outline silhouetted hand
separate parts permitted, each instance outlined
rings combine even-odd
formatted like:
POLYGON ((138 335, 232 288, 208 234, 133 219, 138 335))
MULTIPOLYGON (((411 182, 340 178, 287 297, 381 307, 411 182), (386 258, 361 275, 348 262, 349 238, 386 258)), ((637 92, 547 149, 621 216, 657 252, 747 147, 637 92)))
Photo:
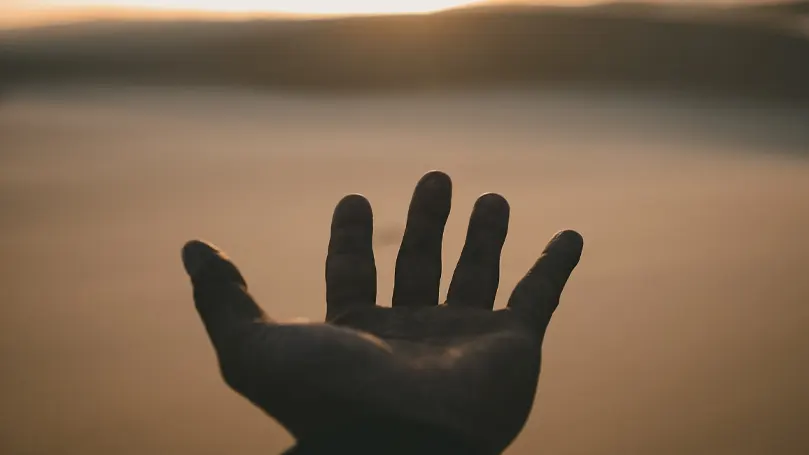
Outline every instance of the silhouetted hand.
POLYGON ((321 453, 315 447, 331 447, 334 453, 394 453, 393 447, 381 448, 380 443, 430 453, 501 453, 521 431, 531 409, 538 380, 542 339, 567 279, 578 262, 584 245, 579 233, 562 231, 552 239, 538 260, 514 290, 505 309, 492 311, 499 280, 500 253, 508 231, 509 205, 501 195, 485 194, 477 200, 470 220, 466 242, 450 286, 446 303, 439 305, 442 238, 451 203, 451 180, 446 174, 431 171, 421 179, 414 192, 397 261, 392 307, 376 307, 376 269, 372 246, 372 212, 369 202, 360 195, 349 195, 339 202, 334 213, 326 262, 327 306, 326 324, 280 324, 268 319, 248 292, 246 283, 234 264, 213 247, 198 241, 188 242, 183 251, 184 265, 192 280, 196 305, 218 356, 222 376, 230 386, 283 424, 299 442, 298 453, 321 453))

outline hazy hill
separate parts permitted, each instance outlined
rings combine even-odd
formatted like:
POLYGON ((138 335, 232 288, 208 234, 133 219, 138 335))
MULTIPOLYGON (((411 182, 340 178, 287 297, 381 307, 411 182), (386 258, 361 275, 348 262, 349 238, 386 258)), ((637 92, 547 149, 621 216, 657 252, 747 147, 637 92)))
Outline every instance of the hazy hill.
POLYGON ((781 24, 781 19, 803 14, 809 2, 796 4, 733 9, 619 4, 582 8, 547 8, 519 6, 470 7, 427 16, 389 16, 287 21, 209 22, 161 22, 89 23, 11 31, 0 34, 0 76, 6 84, 125 80, 136 83, 185 84, 235 84, 307 89, 386 89, 486 87, 522 85, 596 85, 643 87, 787 99, 804 104, 809 100, 809 38, 781 24))
POLYGON ((809 1, 796 1, 794 2, 777 3, 769 4, 752 5, 747 8, 752 10, 756 10, 781 13, 786 14, 800 14, 805 15, 809 14, 809 1))

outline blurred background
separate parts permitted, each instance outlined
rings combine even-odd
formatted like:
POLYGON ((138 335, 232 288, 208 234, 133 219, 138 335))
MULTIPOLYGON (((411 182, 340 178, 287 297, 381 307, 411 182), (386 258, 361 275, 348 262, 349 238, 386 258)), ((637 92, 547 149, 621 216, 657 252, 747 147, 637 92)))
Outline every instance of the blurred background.
POLYGON ((586 249, 546 338, 539 392, 531 419, 507 454, 809 454, 809 186, 809 2, 701 1, 616 3, 308 0, 1 0, 0 5, 0 312, 0 454, 187 454, 278 453, 293 442, 283 429, 225 386, 193 304, 178 252, 186 239, 203 238, 223 247, 243 270, 261 304, 276 319, 324 316, 323 266, 332 207, 347 192, 363 192, 374 205, 381 305, 390 302, 394 262, 413 185, 426 170, 442 169, 454 177, 455 198, 444 247, 446 286, 463 243, 465 226, 476 196, 498 191, 512 203, 512 222, 502 261, 500 305, 555 231, 569 227, 583 233, 586 249))

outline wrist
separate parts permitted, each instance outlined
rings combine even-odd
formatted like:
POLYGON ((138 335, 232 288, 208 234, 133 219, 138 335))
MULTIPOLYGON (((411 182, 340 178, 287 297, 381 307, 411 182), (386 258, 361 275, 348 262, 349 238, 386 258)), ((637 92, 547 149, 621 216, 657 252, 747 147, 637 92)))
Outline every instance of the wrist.
POLYGON ((398 419, 369 419, 364 421, 344 426, 338 426, 328 431, 301 438, 294 447, 288 450, 284 455, 369 455, 373 454, 398 455, 484 455, 485 451, 452 432, 410 422, 405 422, 398 419))

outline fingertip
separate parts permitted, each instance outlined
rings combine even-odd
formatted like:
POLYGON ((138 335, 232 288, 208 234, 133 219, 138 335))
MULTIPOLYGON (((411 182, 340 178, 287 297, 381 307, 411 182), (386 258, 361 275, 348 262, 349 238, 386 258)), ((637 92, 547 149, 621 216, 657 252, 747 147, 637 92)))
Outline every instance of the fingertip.
POLYGON ((502 247, 507 234, 510 214, 510 207, 507 201, 502 195, 495 193, 485 193, 477 199, 473 208, 468 227, 466 245, 474 250, 483 245, 492 246, 497 246, 496 252, 502 247))
POLYGON ((485 193, 479 197, 475 203, 472 214, 472 222, 479 221, 488 224, 497 224, 508 223, 510 214, 510 206, 508 202, 502 195, 495 193, 485 193))
POLYGON ((416 188, 417 193, 427 192, 433 197, 439 199, 447 200, 451 197, 452 191, 452 181, 449 175, 441 171, 435 170, 426 173, 418 182, 416 188))
POLYGON ((200 240, 190 240, 182 247, 182 260, 186 271, 189 276, 193 278, 199 274, 211 260, 224 257, 219 249, 211 244, 200 240))
POLYGON ((348 194, 340 200, 335 208, 333 222, 337 224, 354 223, 358 221, 364 221, 372 216, 372 208, 370 203, 366 197, 360 194, 348 194))
POLYGON ((572 230, 563 230, 556 233, 548 243, 542 255, 551 265, 550 268, 561 274, 559 278, 564 283, 578 264, 581 258, 584 243, 582 235, 576 231, 572 230))
POLYGON ((478 197, 476 204, 487 207, 495 207, 508 210, 510 208, 508 202, 505 197, 497 193, 491 192, 489 193, 485 193, 478 197))
POLYGON ((549 242, 548 249, 553 248, 558 248, 573 252, 579 251, 579 255, 583 249, 584 243, 583 236, 578 232, 574 230, 563 230, 556 233, 549 242))
POLYGON ((442 225, 445 223, 450 211, 452 194, 452 182, 450 177, 446 173, 439 171, 430 171, 421 178, 415 187, 411 201, 408 214, 408 220, 419 224, 426 221, 432 224, 438 223, 442 225))
POLYGON ((446 186, 451 185, 451 180, 450 176, 446 173, 442 171, 438 170, 431 170, 423 175, 418 184, 427 184, 437 186, 446 186))

